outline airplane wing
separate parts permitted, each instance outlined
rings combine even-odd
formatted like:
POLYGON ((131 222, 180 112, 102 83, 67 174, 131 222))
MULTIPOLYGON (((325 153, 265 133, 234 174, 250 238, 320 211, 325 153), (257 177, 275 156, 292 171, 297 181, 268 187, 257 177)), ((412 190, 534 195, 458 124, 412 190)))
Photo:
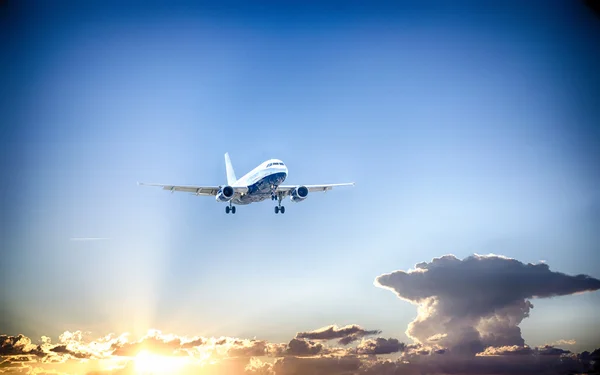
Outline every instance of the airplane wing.
POLYGON ((284 193, 287 195, 294 189, 300 186, 305 186, 309 192, 319 192, 323 191, 323 192, 331 190, 335 187, 348 186, 353 186, 356 184, 354 182, 350 183, 327 184, 315 185, 279 185, 276 191, 284 193))
MULTIPOLYGON (((165 190, 168 190, 172 192, 178 191, 179 192, 188 192, 200 196, 216 196, 220 190, 220 186, 204 186, 182 185, 169 185, 149 183, 142 183, 138 182, 138 185, 152 186, 156 186, 161 187, 165 190)), ((235 193, 243 193, 247 191, 247 187, 234 187, 235 193)))

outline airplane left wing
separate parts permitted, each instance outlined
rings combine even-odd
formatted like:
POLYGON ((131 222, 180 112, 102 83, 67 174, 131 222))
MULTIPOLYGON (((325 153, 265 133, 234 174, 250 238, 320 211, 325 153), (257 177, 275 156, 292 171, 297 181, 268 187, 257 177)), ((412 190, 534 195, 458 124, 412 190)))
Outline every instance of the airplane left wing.
POLYGON ((293 190, 299 186, 303 186, 307 188, 309 192, 319 192, 323 191, 323 192, 331 190, 335 187, 348 186, 353 186, 356 184, 353 182, 351 183, 325 184, 317 185, 282 185, 278 186, 276 191, 281 192, 287 195, 293 190))
MULTIPOLYGON (((142 183, 138 182, 138 185, 153 186, 161 187, 165 190, 173 192, 177 191, 180 192, 187 192, 192 193, 196 195, 207 196, 216 196, 221 188, 220 186, 204 186, 182 185, 169 185, 149 183, 142 183)), ((234 187, 235 193, 243 193, 249 190, 245 187, 234 187)))

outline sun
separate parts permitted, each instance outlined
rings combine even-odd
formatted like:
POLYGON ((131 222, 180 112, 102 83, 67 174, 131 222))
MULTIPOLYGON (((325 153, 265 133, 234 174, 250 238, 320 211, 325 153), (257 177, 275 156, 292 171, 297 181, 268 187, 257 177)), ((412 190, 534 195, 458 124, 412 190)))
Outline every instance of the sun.
POLYGON ((142 349, 136 356, 134 361, 135 363, 135 373, 139 375, 162 374, 175 374, 185 366, 187 358, 183 357, 174 357, 158 355, 142 349))

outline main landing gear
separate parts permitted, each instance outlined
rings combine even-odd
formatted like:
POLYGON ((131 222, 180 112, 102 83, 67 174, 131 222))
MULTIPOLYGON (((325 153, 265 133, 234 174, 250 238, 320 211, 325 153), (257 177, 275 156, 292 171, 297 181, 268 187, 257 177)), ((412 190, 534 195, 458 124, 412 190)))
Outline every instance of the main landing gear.
POLYGON ((283 196, 281 195, 274 199, 278 199, 278 206, 275 206, 274 210, 276 215, 277 214, 278 214, 280 211, 282 215, 283 214, 285 213, 285 207, 281 205, 281 200, 282 202, 283 196))
POLYGON ((231 212, 233 214, 237 213, 236 212, 236 208, 234 205, 233 207, 230 201, 229 206, 226 206, 225 210, 227 215, 228 214, 231 212))

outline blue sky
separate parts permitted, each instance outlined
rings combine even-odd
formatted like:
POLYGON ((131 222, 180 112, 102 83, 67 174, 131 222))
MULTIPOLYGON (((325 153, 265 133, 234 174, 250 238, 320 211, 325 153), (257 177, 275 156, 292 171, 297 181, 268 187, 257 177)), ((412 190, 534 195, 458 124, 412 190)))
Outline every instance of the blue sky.
MULTIPOLYGON (((595 65, 600 56, 598 19, 580 2, 436 2, 360 3, 213 5, 179 2, 174 5, 60 2, 52 6, 25 2, 1 20, 6 48, 1 58, 0 89, 2 177, 2 254, 0 308, 3 333, 54 336, 66 330, 83 329, 100 333, 129 331, 141 333, 152 327, 171 332, 284 339, 296 333, 332 324, 357 324, 405 340, 406 325, 416 316, 416 307, 373 285, 375 277, 450 253, 462 258, 475 253, 504 255, 525 262, 546 261, 554 271, 598 277, 600 208, 599 173, 600 76, 595 65), (269 157, 283 159, 290 171, 287 183, 309 184, 355 181, 356 187, 311 196, 300 204, 287 203, 286 215, 274 215, 271 201, 239 208, 237 215, 225 215, 223 206, 213 200, 136 186, 137 181, 179 184, 222 184, 225 180, 223 153, 229 151, 238 177, 269 157), (74 242, 83 236, 103 239, 74 242)), ((574 338, 584 350, 600 344, 588 327, 598 325, 598 292, 532 302, 536 306, 521 325, 526 342, 535 345, 574 338)))

